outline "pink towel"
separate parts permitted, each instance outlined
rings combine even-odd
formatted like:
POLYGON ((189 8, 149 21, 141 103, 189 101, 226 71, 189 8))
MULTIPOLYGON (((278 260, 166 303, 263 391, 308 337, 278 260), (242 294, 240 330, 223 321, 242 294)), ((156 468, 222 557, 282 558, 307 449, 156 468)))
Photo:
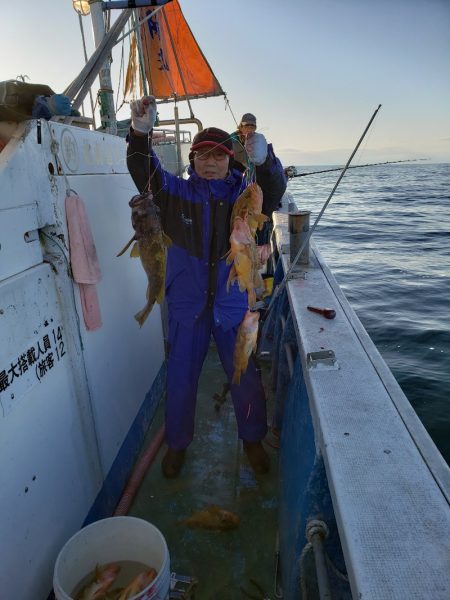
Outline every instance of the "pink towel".
POLYGON ((101 277, 101 273, 95 245, 89 223, 83 200, 77 195, 66 196, 65 204, 66 216, 69 236, 70 260, 74 281, 79 284, 80 296, 86 330, 96 330, 102 326, 100 309, 96 286, 101 277))

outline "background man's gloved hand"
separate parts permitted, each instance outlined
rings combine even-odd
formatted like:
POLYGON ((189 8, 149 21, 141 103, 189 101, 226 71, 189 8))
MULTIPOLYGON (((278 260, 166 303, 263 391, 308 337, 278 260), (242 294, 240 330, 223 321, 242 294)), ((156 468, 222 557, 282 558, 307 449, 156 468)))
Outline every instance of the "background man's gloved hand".
POLYGON ((147 134, 153 129, 157 113, 155 96, 145 96, 138 100, 133 100, 130 102, 131 116, 131 125, 134 130, 140 133, 147 134))
POLYGON ((263 134, 257 132, 253 132, 247 135, 245 144, 245 148, 248 154, 248 158, 251 162, 257 166, 263 164, 267 157, 267 142, 263 134))

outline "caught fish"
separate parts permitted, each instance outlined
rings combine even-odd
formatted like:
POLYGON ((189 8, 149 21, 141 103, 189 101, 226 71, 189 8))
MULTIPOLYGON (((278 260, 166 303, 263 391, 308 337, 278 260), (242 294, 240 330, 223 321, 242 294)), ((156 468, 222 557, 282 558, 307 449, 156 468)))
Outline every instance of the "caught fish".
POLYGON ((243 251, 247 245, 254 243, 254 238, 251 233, 248 223, 241 217, 235 217, 230 237, 230 249, 227 254, 227 264, 230 264, 238 253, 243 251))
POLYGON ((254 238, 257 230, 262 228, 264 222, 269 220, 267 216, 262 214, 263 194, 259 185, 255 182, 247 186, 237 199, 233 206, 231 221, 231 227, 233 230, 235 218, 239 217, 245 220, 249 226, 252 237, 254 238))
POLYGON ((249 306, 252 307, 256 304, 256 297, 255 288, 261 288, 262 283, 262 279, 259 272, 260 264, 256 243, 250 231, 248 224, 240 217, 236 217, 234 221, 234 226, 230 238, 230 249, 226 256, 227 258, 227 264, 233 263, 229 275, 227 283, 227 290, 236 279, 241 292, 247 290, 249 306))
POLYGON ((226 287, 229 291, 230 284, 237 280, 240 291, 247 291, 250 309, 255 306, 257 294, 263 294, 264 286, 260 271, 263 265, 261 253, 257 249, 255 238, 256 231, 262 228, 264 222, 269 218, 262 214, 263 194, 258 184, 252 182, 237 199, 233 207, 231 220, 230 250, 226 255, 228 264, 232 263, 226 287))
POLYGON ((130 583, 121 593, 117 600, 127 600, 142 591, 155 579, 157 575, 157 571, 153 568, 149 568, 149 569, 137 575, 130 583))
POLYGON ((130 200, 129 205, 132 209, 132 224, 136 234, 117 256, 122 255, 134 241, 135 243, 131 252, 131 256, 139 256, 148 279, 148 283, 146 295, 147 302, 143 309, 136 314, 135 318, 141 327, 153 308, 155 302, 161 304, 164 296, 166 265, 166 246, 172 245, 169 237, 165 235, 162 229, 159 214, 159 209, 153 201, 153 195, 149 192, 135 196, 130 200))
POLYGON ((272 252, 271 244, 268 243, 263 245, 257 246, 258 257, 261 268, 265 265, 270 256, 271 256, 272 252))
POLYGON ((101 566, 97 565, 94 574, 94 579, 89 582, 80 592, 76 597, 76 600, 99 600, 103 598, 112 584, 116 579, 120 570, 120 566, 116 564, 112 563, 101 566))
POLYGON ((241 376, 246 372, 251 354, 256 351, 257 343, 259 320, 259 311, 252 312, 248 309, 239 327, 236 339, 233 361, 234 371, 232 383, 239 385, 241 376))
POLYGON ((190 517, 181 522, 191 528, 198 528, 223 531, 236 528, 239 524, 239 518, 235 513, 223 509, 215 505, 209 505, 204 509, 195 513, 190 517))

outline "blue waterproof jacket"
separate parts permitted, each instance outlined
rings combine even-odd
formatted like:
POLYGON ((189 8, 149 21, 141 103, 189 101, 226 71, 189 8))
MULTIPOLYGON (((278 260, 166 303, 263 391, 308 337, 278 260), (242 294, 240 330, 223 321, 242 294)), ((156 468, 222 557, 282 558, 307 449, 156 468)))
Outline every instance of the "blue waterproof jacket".
MULTIPOLYGON (((247 292, 240 292, 236 282, 227 289, 227 282, 231 265, 227 265, 225 256, 229 249, 230 223, 232 206, 244 188, 242 173, 232 168, 225 180, 207 180, 200 177, 191 168, 189 179, 183 179, 164 170, 151 148, 146 136, 134 136, 132 130, 128 138, 127 165, 139 191, 145 191, 150 186, 155 203, 160 207, 162 228, 172 241, 168 251, 166 278, 166 296, 171 317, 186 325, 193 325, 206 308, 212 309, 215 322, 226 330, 240 323, 248 307, 247 292)), ((278 206, 286 186, 286 180, 280 161, 273 156, 268 156, 263 168, 265 186, 270 197, 276 198, 278 206)), ((267 193, 263 186, 263 194, 267 193)))

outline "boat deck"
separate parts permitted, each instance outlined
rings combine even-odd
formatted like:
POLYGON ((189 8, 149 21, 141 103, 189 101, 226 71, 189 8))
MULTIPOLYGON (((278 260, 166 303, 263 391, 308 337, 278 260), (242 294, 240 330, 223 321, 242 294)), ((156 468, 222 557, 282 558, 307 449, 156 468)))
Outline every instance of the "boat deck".
MULTIPOLYGON (((274 597, 275 557, 278 509, 277 494, 277 450, 272 445, 278 441, 269 433, 265 441, 265 447, 271 459, 271 472, 263 476, 255 476, 242 450, 242 443, 238 438, 232 403, 229 395, 218 409, 213 395, 222 392, 225 376, 216 351, 212 344, 201 375, 197 405, 195 437, 187 452, 185 465, 177 479, 165 479, 162 474, 160 463, 167 446, 163 444, 132 505, 129 515, 146 519, 158 527, 165 537, 169 550, 172 572, 199 579, 195 594, 196 600, 235 600, 247 597, 241 587, 257 598, 264 598, 253 582, 257 583, 269 597, 274 597), (197 511, 211 504, 217 505, 238 515, 241 520, 237 529, 220 532, 189 528, 181 522, 197 511)), ((148 434, 149 441, 163 422, 163 411, 161 407, 148 434)), ((268 405, 269 423, 272 411, 270 399, 268 405)))

